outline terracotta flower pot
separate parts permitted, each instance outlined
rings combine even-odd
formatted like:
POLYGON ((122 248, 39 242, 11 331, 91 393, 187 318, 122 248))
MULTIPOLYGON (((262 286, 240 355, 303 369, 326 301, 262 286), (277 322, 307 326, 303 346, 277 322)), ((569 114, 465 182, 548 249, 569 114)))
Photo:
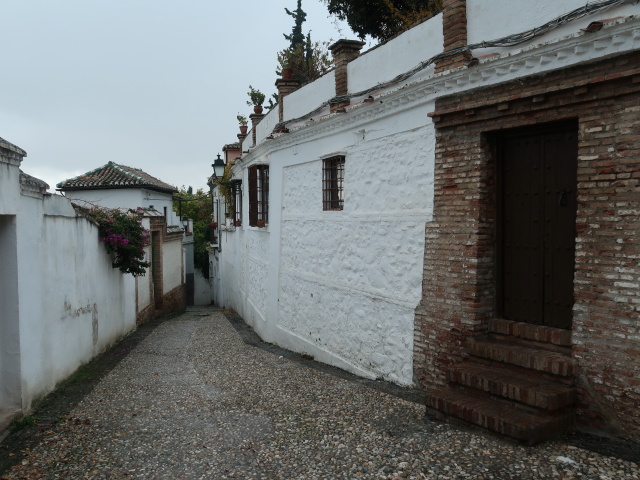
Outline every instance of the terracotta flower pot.
POLYGON ((248 126, 246 125, 240 125, 240 131, 242 135, 246 135, 248 130, 248 126))
POLYGON ((257 227, 261 228, 265 227, 265 223, 264 220, 257 220, 257 227))
POLYGON ((286 80, 290 80, 293 76, 294 71, 293 70, 292 68, 286 68, 282 70, 282 78, 286 80))
POLYGON ((257 114, 262 114, 263 110, 263 107, 260 105, 255 105, 254 108, 254 113, 257 114))

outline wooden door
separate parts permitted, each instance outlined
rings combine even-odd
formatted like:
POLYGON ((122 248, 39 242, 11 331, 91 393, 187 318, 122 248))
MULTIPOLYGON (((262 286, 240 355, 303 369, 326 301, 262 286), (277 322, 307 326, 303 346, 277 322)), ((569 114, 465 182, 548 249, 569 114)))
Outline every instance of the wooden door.
POLYGON ((561 328, 570 329, 572 316, 575 238, 577 154, 577 126, 573 124, 537 130, 516 131, 503 135, 498 142, 498 150, 500 181, 499 200, 498 310, 503 318, 561 328))

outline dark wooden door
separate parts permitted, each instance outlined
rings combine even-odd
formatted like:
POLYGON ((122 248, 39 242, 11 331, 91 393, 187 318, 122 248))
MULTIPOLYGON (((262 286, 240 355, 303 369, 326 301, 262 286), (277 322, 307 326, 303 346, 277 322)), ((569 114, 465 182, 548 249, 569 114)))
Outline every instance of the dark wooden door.
POLYGON ((574 124, 554 128, 513 132, 500 137, 498 144, 500 175, 499 208, 499 247, 498 276, 499 283, 498 310, 503 318, 567 329, 571 328, 573 292, 575 237, 577 154, 577 128, 574 124))

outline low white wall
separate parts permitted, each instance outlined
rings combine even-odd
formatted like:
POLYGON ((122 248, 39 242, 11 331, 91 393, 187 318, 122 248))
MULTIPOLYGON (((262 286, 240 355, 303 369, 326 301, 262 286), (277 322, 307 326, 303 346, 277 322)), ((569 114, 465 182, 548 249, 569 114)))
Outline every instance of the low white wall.
POLYGON ((335 97, 335 72, 331 71, 313 82, 308 84, 286 96, 283 100, 283 104, 284 110, 283 115, 285 120, 293 119, 305 115, 318 107, 331 98, 335 97))
POLYGON ((265 115, 256 128, 256 139, 257 143, 261 143, 264 139, 272 133, 275 127, 279 120, 279 111, 278 107, 275 107, 265 115))
MULTIPOLYGON (((152 274, 149 268, 144 276, 139 276, 136 278, 137 300, 137 312, 141 311, 150 305, 152 300, 151 296, 152 286, 152 274)), ((145 261, 151 263, 151 246, 144 247, 145 253, 145 261)), ((145 228, 149 228, 147 224, 145 228)))
MULTIPOLYGON (((408 71, 422 62, 441 52, 443 47, 442 15, 441 13, 393 39, 393 41, 379 46, 372 50, 363 54, 348 64, 349 93, 355 93, 392 79, 398 75, 408 71)), ((421 76, 432 75, 435 67, 431 66, 408 81, 413 81, 421 76)))
MULTIPOLYGON (((530 1, 524 0, 467 0, 467 23, 468 43, 473 44, 484 41, 488 41, 527 31, 540 26, 558 17, 578 8, 583 7, 589 3, 598 3, 584 0, 539 0, 533 7, 530 1)), ((619 16, 636 15, 640 13, 637 5, 628 2, 623 5, 610 8, 556 28, 544 35, 515 48, 523 48, 532 44, 551 41, 568 35, 577 33, 591 22, 595 20, 601 20, 619 16)), ((510 48, 504 48, 490 47, 490 48, 474 50, 473 54, 477 56, 492 53, 504 53, 510 51, 510 48)))
POLYGON ((111 259, 98 239, 98 228, 86 219, 76 216, 68 201, 58 196, 46 196, 42 199, 22 196, 19 215, 17 215, 19 304, 22 393, 22 407, 28 410, 32 402, 52 390, 57 383, 129 331, 135 328, 135 281, 131 275, 125 275, 111 266, 111 259))
POLYGON ((182 284, 183 279, 182 264, 182 243, 180 240, 164 242, 162 247, 163 263, 163 290, 165 295, 182 284))

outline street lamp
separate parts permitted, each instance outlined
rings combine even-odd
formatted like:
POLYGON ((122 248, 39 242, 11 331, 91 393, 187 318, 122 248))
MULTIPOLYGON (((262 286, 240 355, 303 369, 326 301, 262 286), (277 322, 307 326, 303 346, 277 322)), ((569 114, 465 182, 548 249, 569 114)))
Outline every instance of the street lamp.
POLYGON ((217 154, 217 157, 212 165, 214 178, 219 178, 219 179, 223 178, 224 174, 225 167, 225 163, 223 159, 221 159, 220 154, 217 154))

